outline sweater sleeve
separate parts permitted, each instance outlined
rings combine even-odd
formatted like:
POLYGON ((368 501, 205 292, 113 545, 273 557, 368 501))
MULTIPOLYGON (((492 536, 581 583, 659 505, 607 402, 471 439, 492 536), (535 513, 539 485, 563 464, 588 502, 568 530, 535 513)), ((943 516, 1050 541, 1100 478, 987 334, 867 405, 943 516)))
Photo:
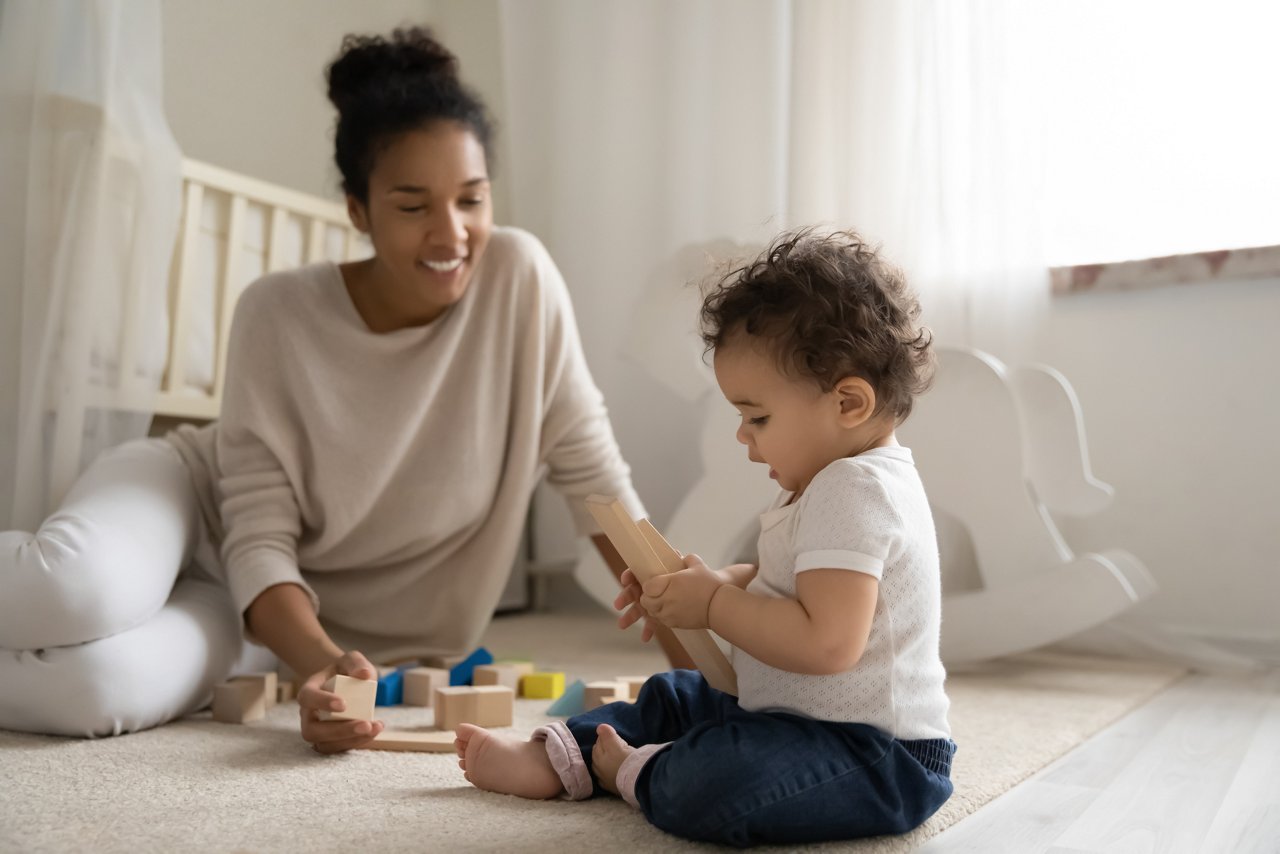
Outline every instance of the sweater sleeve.
POLYGON ((218 431, 219 490, 221 498, 221 519, 225 532, 221 551, 231 594, 238 611, 243 614, 257 597, 270 586, 292 582, 305 590, 318 613, 318 597, 302 577, 297 558, 297 543, 301 530, 300 511, 293 486, 280 461, 280 443, 291 441, 287 389, 282 388, 281 372, 263 368, 280 363, 279 325, 272 320, 280 305, 268 291, 275 285, 266 278, 249 287, 238 302, 229 339, 226 378, 218 431))
POLYGON ((544 412, 541 454, 548 467, 547 481, 566 498, 579 535, 599 534, 600 528, 585 507, 585 499, 594 493, 618 497, 634 519, 648 515, 632 484, 630 470, 617 445, 603 397, 588 369, 567 288, 559 271, 543 246, 529 236, 541 300, 545 355, 543 396, 544 412))

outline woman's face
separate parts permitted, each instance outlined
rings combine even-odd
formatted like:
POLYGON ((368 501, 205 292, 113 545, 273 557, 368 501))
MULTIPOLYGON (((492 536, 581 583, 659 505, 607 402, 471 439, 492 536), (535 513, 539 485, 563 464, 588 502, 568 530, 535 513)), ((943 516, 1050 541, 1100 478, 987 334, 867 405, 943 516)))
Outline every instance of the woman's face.
POLYGON ((348 205, 354 225, 369 235, 376 252, 377 280, 386 302, 420 322, 430 322, 462 298, 490 237, 493 223, 489 181, 484 148, 468 128, 452 121, 442 121, 398 135, 376 154, 369 178, 367 204, 348 196, 348 205))

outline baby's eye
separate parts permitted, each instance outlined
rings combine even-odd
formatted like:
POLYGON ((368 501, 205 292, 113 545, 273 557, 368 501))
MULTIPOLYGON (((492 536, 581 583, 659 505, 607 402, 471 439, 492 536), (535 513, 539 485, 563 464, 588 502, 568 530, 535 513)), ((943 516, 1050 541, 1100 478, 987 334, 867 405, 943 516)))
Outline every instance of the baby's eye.
POLYGON ((485 201, 483 197, 474 197, 472 198, 466 198, 461 200, 461 205, 464 207, 480 207, 485 201))
POLYGON ((769 421, 769 416, 756 416, 748 419, 748 423, 754 426, 762 426, 769 421))
POLYGON ((410 207, 402 207, 398 208, 403 212, 408 213, 414 213, 419 212, 425 209, 425 206, 412 206, 410 207))

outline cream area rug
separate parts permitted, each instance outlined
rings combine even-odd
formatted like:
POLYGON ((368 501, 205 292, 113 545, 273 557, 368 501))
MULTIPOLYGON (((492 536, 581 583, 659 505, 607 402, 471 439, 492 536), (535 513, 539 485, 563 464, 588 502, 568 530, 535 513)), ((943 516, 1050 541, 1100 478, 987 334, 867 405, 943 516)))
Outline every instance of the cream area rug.
MULTIPOLYGON (((467 784, 451 755, 356 752, 334 757, 317 756, 299 738, 295 703, 272 708, 266 720, 243 726, 213 722, 205 712, 148 732, 100 740, 59 739, 0 731, 0 852, 176 852, 525 851, 532 852, 717 850, 668 837, 619 800, 602 798, 583 802, 534 802, 479 791, 467 784)), ((956 794, 926 824, 909 835, 811 847, 855 852, 907 852, 1018 783, 1171 684, 1184 672, 1171 665, 1042 654, 1009 659, 950 675, 951 723, 959 748, 953 772, 956 794)), ((585 681, 656 672, 664 661, 632 632, 619 632, 608 615, 599 611, 499 617, 484 642, 499 657, 524 658, 585 681)), ((392 728, 426 727, 432 720, 428 709, 398 707, 379 711, 392 728)), ((514 729, 525 734, 546 720, 547 701, 518 700, 514 729)))

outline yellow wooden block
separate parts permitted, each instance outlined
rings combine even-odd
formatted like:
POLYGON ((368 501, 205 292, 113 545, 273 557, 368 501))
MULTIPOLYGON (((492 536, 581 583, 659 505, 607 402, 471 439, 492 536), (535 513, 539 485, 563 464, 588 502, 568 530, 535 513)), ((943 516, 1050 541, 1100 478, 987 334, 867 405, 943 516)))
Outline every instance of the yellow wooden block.
POLYGON ((534 699, 558 699, 565 691, 565 674, 561 672, 536 672, 522 676, 520 682, 520 692, 522 697, 534 699))

